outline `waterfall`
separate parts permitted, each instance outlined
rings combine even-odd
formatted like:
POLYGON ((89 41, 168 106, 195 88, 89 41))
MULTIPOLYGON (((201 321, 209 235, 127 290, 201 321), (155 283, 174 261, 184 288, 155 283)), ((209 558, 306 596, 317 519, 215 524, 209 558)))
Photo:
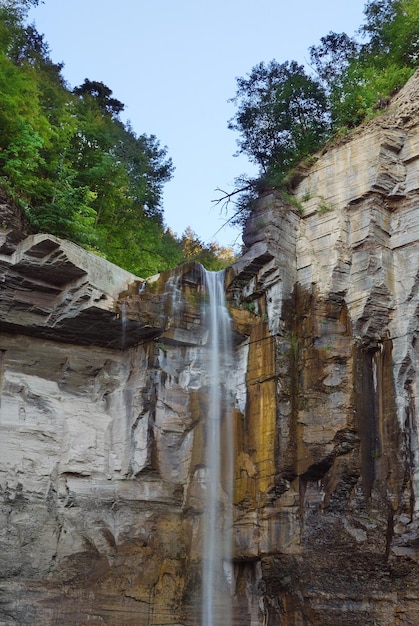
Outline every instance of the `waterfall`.
POLYGON ((125 347, 126 338, 127 324, 127 305, 126 301, 122 301, 120 304, 120 308, 121 330, 121 348, 124 349, 125 347))
POLYGON ((208 333, 207 354, 205 365, 208 382, 208 409, 205 422, 205 499, 203 529, 202 610, 202 626, 231 626, 231 591, 232 573, 231 568, 232 532, 233 434, 231 391, 228 384, 232 363, 230 318, 224 301, 224 272, 209 272, 203 269, 206 292, 203 307, 203 312, 208 333))
POLYGON ((174 270, 172 272, 168 279, 166 283, 165 291, 165 295, 168 299, 169 306, 170 308, 168 312, 172 318, 177 319, 181 318, 182 312, 183 295, 180 283, 181 279, 180 275, 174 270))

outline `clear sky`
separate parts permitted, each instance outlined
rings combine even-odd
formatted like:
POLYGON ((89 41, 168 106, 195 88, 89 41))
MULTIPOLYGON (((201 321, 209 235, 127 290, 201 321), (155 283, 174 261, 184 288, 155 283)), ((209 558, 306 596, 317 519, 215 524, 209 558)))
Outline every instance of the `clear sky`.
POLYGON ((189 225, 204 242, 217 241, 222 245, 229 245, 240 238, 238 231, 228 226, 219 230, 228 217, 212 202, 217 196, 216 187, 233 191, 234 179, 242 173, 251 174, 256 172, 245 156, 235 157, 237 135, 227 128, 227 122, 234 116, 235 108, 228 100, 236 94, 236 77, 246 75, 259 62, 295 60, 302 64, 308 61, 308 48, 331 31, 353 35, 363 21, 364 0, 46 0, 29 15, 50 46, 52 60, 65 63, 63 74, 70 87, 78 86, 87 78, 104 82, 126 106, 122 119, 129 119, 136 133, 154 134, 162 146, 166 146, 176 168, 173 180, 166 184, 164 194, 165 223, 180 236, 189 225))

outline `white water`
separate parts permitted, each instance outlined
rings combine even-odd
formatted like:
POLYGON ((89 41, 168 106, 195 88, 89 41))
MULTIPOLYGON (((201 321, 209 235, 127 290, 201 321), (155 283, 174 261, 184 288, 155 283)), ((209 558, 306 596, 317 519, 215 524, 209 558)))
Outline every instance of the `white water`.
POLYGON ((166 283, 165 295, 168 299, 170 308, 167 312, 170 317, 174 320, 180 319, 182 315, 183 305, 183 295, 181 287, 181 276, 174 271, 173 270, 170 276, 166 283))
POLYGON ((202 584, 202 611, 201 620, 202 626, 231 626, 232 532, 233 434, 231 391, 229 387, 229 373, 232 367, 231 335, 230 320, 224 298, 224 272, 208 272, 203 269, 206 291, 204 314, 208 330, 207 356, 206 361, 208 381, 208 411, 206 417, 205 495, 202 584))
POLYGON ((120 316, 122 329, 121 336, 121 348, 124 349, 125 347, 126 338, 127 324, 127 303, 123 300, 120 305, 120 316))

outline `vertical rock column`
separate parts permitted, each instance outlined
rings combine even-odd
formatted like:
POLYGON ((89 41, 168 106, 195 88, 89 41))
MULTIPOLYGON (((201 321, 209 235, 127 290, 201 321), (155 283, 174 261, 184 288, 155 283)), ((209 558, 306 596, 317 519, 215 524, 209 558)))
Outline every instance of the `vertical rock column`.
POLYGON ((295 449, 293 445, 294 428, 292 412, 294 377, 295 341, 293 332, 294 298, 293 293, 296 280, 296 236, 299 219, 298 211, 295 206, 286 204, 278 193, 273 192, 264 196, 246 226, 244 238, 248 251, 233 267, 227 279, 227 290, 234 328, 238 335, 236 349, 237 379, 236 440, 234 554, 236 562, 236 618, 242 623, 262 623, 261 605, 254 594, 261 575, 260 559, 280 543, 283 549, 293 551, 299 543, 294 521, 298 510, 298 494, 289 488, 295 474, 295 449), (245 397, 239 392, 246 388, 245 397))

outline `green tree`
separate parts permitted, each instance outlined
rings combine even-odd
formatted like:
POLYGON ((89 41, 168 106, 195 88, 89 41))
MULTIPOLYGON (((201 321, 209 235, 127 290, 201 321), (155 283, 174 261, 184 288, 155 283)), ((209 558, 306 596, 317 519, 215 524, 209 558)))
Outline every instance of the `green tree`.
POLYGON ((360 46, 356 41, 345 33, 339 33, 329 32, 329 34, 321 38, 320 45, 309 47, 310 59, 310 65, 326 89, 328 94, 346 70, 350 62, 358 53, 360 46))
POLYGON ((281 177, 297 162, 318 148, 322 143, 328 131, 327 100, 325 91, 318 81, 308 76, 302 66, 293 61, 280 64, 273 60, 269 64, 259 63, 246 78, 237 78, 237 93, 231 100, 237 107, 236 115, 228 124, 229 128, 239 132, 241 136, 238 141, 239 153, 243 153, 259 166, 261 173, 266 176, 273 172, 281 177))
POLYGON ((419 59, 419 3, 415 0, 370 0, 365 9, 366 23, 359 31, 368 37, 368 42, 363 49, 375 57, 387 55, 389 62, 413 68, 417 67, 419 59))
POLYGON ((94 240, 93 229, 94 220, 90 206, 91 195, 88 189, 80 189, 74 186, 75 171, 66 155, 76 128, 71 102, 61 75, 62 64, 53 64, 49 56, 48 46, 33 26, 24 26, 23 19, 29 3, 22 7, 20 3, 8 3, 8 7, 3 6, 0 11, 0 31, 7 33, 0 49, 0 92, 3 106, 0 115, 1 138, 0 143, 0 169, 3 185, 25 208, 33 229, 47 231, 79 242, 90 243, 94 240))
POLYGON ((394 93, 403 86, 419 63, 419 3, 415 0, 370 0, 365 9, 366 22, 360 29, 360 33, 367 37, 366 43, 360 46, 342 73, 338 75, 331 89, 331 107, 334 130, 344 127, 352 127, 377 113, 394 93))
POLYGON ((140 275, 145 275, 166 269, 170 258, 182 259, 181 245, 163 224, 162 189, 173 173, 173 166, 166 149, 161 147, 155 136, 136 135, 129 124, 125 124, 118 118, 124 106, 102 82, 87 80, 71 93, 62 77, 62 65, 51 62, 47 45, 33 25, 27 26, 24 22, 28 7, 36 2, 10 2, 0 5, 0 39, 0 94, 2 105, 0 112, 0 184, 24 206, 34 231, 46 231, 98 250, 101 254, 140 275))
POLYGON ((35 74, 30 66, 21 71, 7 56, 4 50, 0 50, 0 96, 2 104, 0 111, 0 171, 7 177, 10 187, 14 189, 17 195, 23 196, 30 193, 36 183, 36 174, 42 159, 40 151, 49 134, 48 123, 42 112, 39 100, 39 93, 35 74))
MULTIPOLYGON (((37 4, 37 0, 4 0, 0 7, 0 185, 25 207, 33 231, 45 231, 71 240, 96 251, 117 264, 143 277, 162 271, 191 258, 184 238, 179 238, 164 225, 162 200, 164 184, 172 177, 174 169, 166 147, 162 147, 154 135, 136 134, 130 124, 119 119, 125 105, 113 96, 112 90, 102 82, 85 79, 83 84, 70 92, 62 75, 63 64, 54 64, 50 57, 48 46, 34 26, 25 24, 28 8, 37 4)), ((194 235, 197 244, 196 254, 203 263, 218 267, 226 251, 215 244, 204 244, 194 235)))
POLYGON ((207 244, 202 241, 189 226, 184 232, 180 241, 182 247, 183 261, 194 261, 202 264, 207 269, 211 271, 217 271, 225 268, 233 263, 235 257, 233 249, 228 247, 224 247, 214 242, 207 244))
POLYGON ((257 198, 259 193, 268 187, 283 187, 288 173, 297 163, 311 154, 323 144, 329 133, 329 110, 326 89, 321 85, 320 80, 309 76, 303 66, 294 61, 280 64, 273 59, 269 64, 258 63, 245 78, 237 78, 237 89, 235 97, 230 100, 237 106, 236 116, 228 122, 228 128, 241 133, 237 143, 239 147, 238 153, 246 154, 252 162, 259 166, 259 174, 257 178, 250 179, 243 175, 235 181, 236 189, 231 193, 225 193, 219 190, 223 194, 216 203, 226 206, 232 200, 235 205, 235 214, 230 221, 234 224, 243 225, 257 198))
POLYGON ((94 99, 101 110, 112 115, 117 116, 124 110, 125 106, 123 103, 112 96, 112 90, 102 82, 98 81, 92 81, 86 78, 83 84, 73 89, 73 94, 84 97, 89 96, 94 99))
POLYGON ((92 206, 96 214, 95 224, 101 250, 112 261, 141 275, 146 275, 166 269, 165 252, 171 259, 173 250, 177 245, 175 241, 170 247, 170 236, 166 233, 163 221, 162 200, 163 185, 171 178, 173 171, 172 161, 167 156, 167 149, 161 147, 155 136, 136 135, 130 124, 124 124, 117 118, 122 105, 114 106, 114 99, 109 103, 111 90, 100 82, 101 90, 89 88, 98 83, 89 81, 88 89, 76 88, 78 131, 73 138, 73 159, 78 165, 77 183, 81 188, 88 187, 94 194, 92 206), (161 244, 164 239, 166 246, 161 244))

